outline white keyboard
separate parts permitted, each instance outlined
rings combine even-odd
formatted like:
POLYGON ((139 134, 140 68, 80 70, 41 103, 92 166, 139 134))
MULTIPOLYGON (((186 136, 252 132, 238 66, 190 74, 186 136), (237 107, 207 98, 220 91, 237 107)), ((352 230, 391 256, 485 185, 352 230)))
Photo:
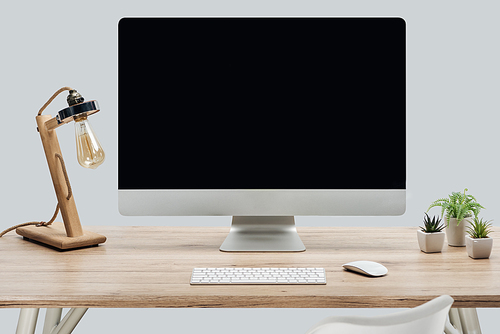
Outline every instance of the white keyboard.
POLYGON ((194 268, 192 274, 190 284, 194 285, 205 284, 326 284, 325 268, 232 268, 194 268))

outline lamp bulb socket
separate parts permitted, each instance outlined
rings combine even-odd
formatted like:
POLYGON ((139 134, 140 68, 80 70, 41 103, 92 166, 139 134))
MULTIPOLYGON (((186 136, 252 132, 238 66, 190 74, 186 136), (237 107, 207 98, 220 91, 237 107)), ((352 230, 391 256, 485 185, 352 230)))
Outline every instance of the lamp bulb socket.
POLYGON ((69 106, 74 106, 72 105, 78 104, 84 102, 84 98, 82 97, 80 93, 79 94, 75 89, 69 91, 69 94, 67 98, 67 102, 69 106))

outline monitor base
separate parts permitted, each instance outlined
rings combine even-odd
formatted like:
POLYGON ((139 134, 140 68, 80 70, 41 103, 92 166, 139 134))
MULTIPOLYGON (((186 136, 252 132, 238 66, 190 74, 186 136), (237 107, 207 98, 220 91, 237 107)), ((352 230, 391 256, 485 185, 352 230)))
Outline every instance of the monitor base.
POLYGON ((305 247, 297 233, 293 216, 234 216, 232 222, 230 232, 221 246, 220 250, 226 252, 296 252, 305 251, 305 247))

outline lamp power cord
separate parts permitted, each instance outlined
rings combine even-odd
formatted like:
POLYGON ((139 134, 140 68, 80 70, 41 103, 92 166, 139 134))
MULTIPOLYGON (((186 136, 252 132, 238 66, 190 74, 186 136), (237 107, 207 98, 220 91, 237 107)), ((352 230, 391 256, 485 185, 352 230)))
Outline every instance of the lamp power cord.
POLYGON ((52 224, 56 218, 59 212, 59 204, 56 204, 56 209, 51 219, 47 222, 42 221, 38 221, 28 222, 16 225, 9 228, 0 233, 0 237, 1 237, 7 233, 20 227, 35 225, 38 227, 43 226, 47 226, 52 224))

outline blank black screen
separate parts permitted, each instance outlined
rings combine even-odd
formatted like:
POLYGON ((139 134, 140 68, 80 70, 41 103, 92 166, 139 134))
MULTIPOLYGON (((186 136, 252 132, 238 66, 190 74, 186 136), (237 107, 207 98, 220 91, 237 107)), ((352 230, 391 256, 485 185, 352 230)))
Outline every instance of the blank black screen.
POLYGON ((398 18, 123 18, 119 24, 119 121, 119 189, 405 189, 406 178, 405 107, 405 21, 398 18))

